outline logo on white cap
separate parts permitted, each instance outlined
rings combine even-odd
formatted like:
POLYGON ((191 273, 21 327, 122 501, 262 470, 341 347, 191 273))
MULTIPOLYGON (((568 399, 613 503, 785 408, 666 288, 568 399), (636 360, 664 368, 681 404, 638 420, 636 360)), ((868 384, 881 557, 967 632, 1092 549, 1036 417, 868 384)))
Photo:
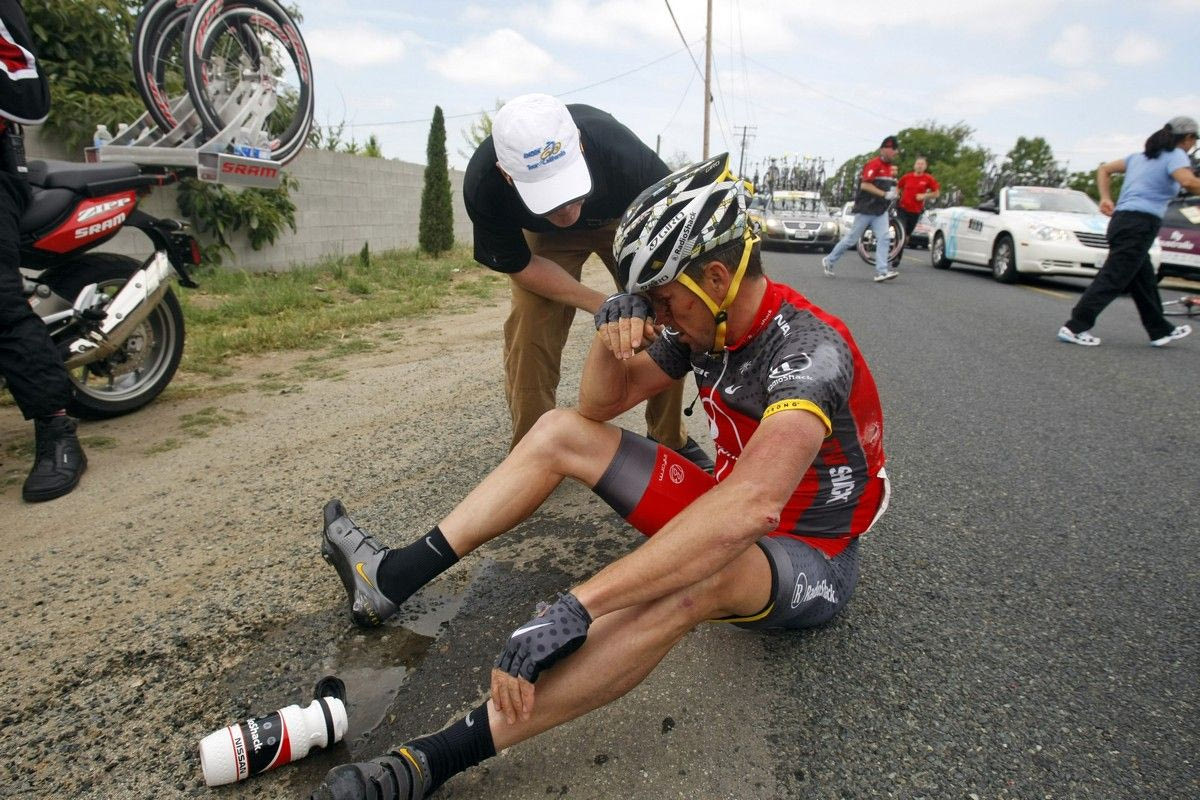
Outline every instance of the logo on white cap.
POLYGON ((510 176, 519 195, 531 213, 541 216, 587 195, 591 190, 592 184, 580 144, 579 130, 565 105, 551 96, 543 94, 528 94, 515 98, 500 109, 493 120, 492 135, 499 166, 510 176))

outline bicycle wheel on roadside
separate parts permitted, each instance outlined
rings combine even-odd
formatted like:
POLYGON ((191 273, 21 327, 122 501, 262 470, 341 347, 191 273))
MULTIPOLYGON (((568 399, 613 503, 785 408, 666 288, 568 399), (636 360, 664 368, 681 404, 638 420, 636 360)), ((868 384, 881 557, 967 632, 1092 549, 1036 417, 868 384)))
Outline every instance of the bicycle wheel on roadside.
POLYGON ((269 86, 273 91, 276 105, 267 118, 265 127, 273 160, 282 163, 290 161, 303 148, 311 128, 314 104, 311 62, 298 28, 282 6, 273 0, 198 0, 189 14, 184 32, 184 73, 187 89, 208 135, 215 135, 232 121, 257 86, 269 86))
MULTIPOLYGON (((889 228, 890 240, 888 254, 888 264, 895 264, 903 251, 906 239, 904 230, 898 219, 892 216, 889 220, 889 228)), ((876 242, 873 230, 867 229, 860 238, 857 247, 857 251, 864 262, 873 266, 875 262, 876 242)))
POLYGON ((1200 295, 1185 295, 1175 298, 1163 301, 1163 312, 1165 316, 1180 317, 1200 317, 1200 295))

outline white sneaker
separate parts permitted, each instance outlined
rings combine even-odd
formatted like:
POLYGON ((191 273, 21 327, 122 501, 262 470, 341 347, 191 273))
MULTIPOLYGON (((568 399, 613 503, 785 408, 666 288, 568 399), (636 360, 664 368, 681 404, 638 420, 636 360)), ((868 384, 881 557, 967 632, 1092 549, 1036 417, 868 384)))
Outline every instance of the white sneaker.
POLYGON ((828 255, 821 259, 821 263, 825 277, 834 277, 834 272, 832 263, 830 263, 828 255))
POLYGON ((1175 340, 1181 339, 1189 335, 1192 331, 1191 325, 1182 325, 1174 328, 1172 332, 1160 338, 1151 341, 1150 345, 1154 347, 1163 347, 1175 340))
POLYGON ((875 282, 880 282, 896 278, 900 274, 896 270, 890 269, 888 271, 882 274, 877 274, 873 277, 875 282))
POLYGON ((1087 331, 1076 333, 1072 332, 1068 327, 1062 326, 1057 334, 1057 339, 1061 341, 1087 346, 1097 346, 1101 344, 1101 340, 1087 331))

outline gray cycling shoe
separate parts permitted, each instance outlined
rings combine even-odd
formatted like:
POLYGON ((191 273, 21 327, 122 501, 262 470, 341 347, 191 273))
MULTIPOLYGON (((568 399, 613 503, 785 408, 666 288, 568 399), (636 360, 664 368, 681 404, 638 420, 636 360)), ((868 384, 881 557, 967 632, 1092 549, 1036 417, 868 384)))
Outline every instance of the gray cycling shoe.
POLYGON ((321 785, 311 796, 311 800, 424 800, 430 781, 429 765, 425 755, 421 750, 402 747, 385 756, 366 762, 353 763, 339 766, 329 771, 321 785))
POLYGON ((340 500, 333 499, 324 506, 324 529, 321 550, 323 557, 335 567, 346 589, 350 603, 350 614, 354 623, 361 627, 376 627, 397 612, 398 606, 377 588, 377 571, 388 549, 356 525, 350 518, 340 500))

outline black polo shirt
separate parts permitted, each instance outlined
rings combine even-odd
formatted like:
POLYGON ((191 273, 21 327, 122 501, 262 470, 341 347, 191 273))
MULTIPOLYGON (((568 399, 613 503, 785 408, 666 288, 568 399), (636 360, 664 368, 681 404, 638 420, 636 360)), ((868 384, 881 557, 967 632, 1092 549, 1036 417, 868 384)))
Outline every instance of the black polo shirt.
POLYGON ((598 228, 619 219, 631 202, 646 188, 671 172, 664 162, 631 131, 608 113, 587 105, 572 104, 567 107, 580 132, 584 156, 592 180, 592 191, 585 200, 579 220, 569 228, 560 228, 547 220, 530 213, 515 190, 499 171, 493 140, 490 135, 480 144, 467 166, 463 187, 465 205, 473 226, 475 260, 489 268, 504 273, 517 273, 528 265, 532 256, 521 230, 544 232, 598 228))

